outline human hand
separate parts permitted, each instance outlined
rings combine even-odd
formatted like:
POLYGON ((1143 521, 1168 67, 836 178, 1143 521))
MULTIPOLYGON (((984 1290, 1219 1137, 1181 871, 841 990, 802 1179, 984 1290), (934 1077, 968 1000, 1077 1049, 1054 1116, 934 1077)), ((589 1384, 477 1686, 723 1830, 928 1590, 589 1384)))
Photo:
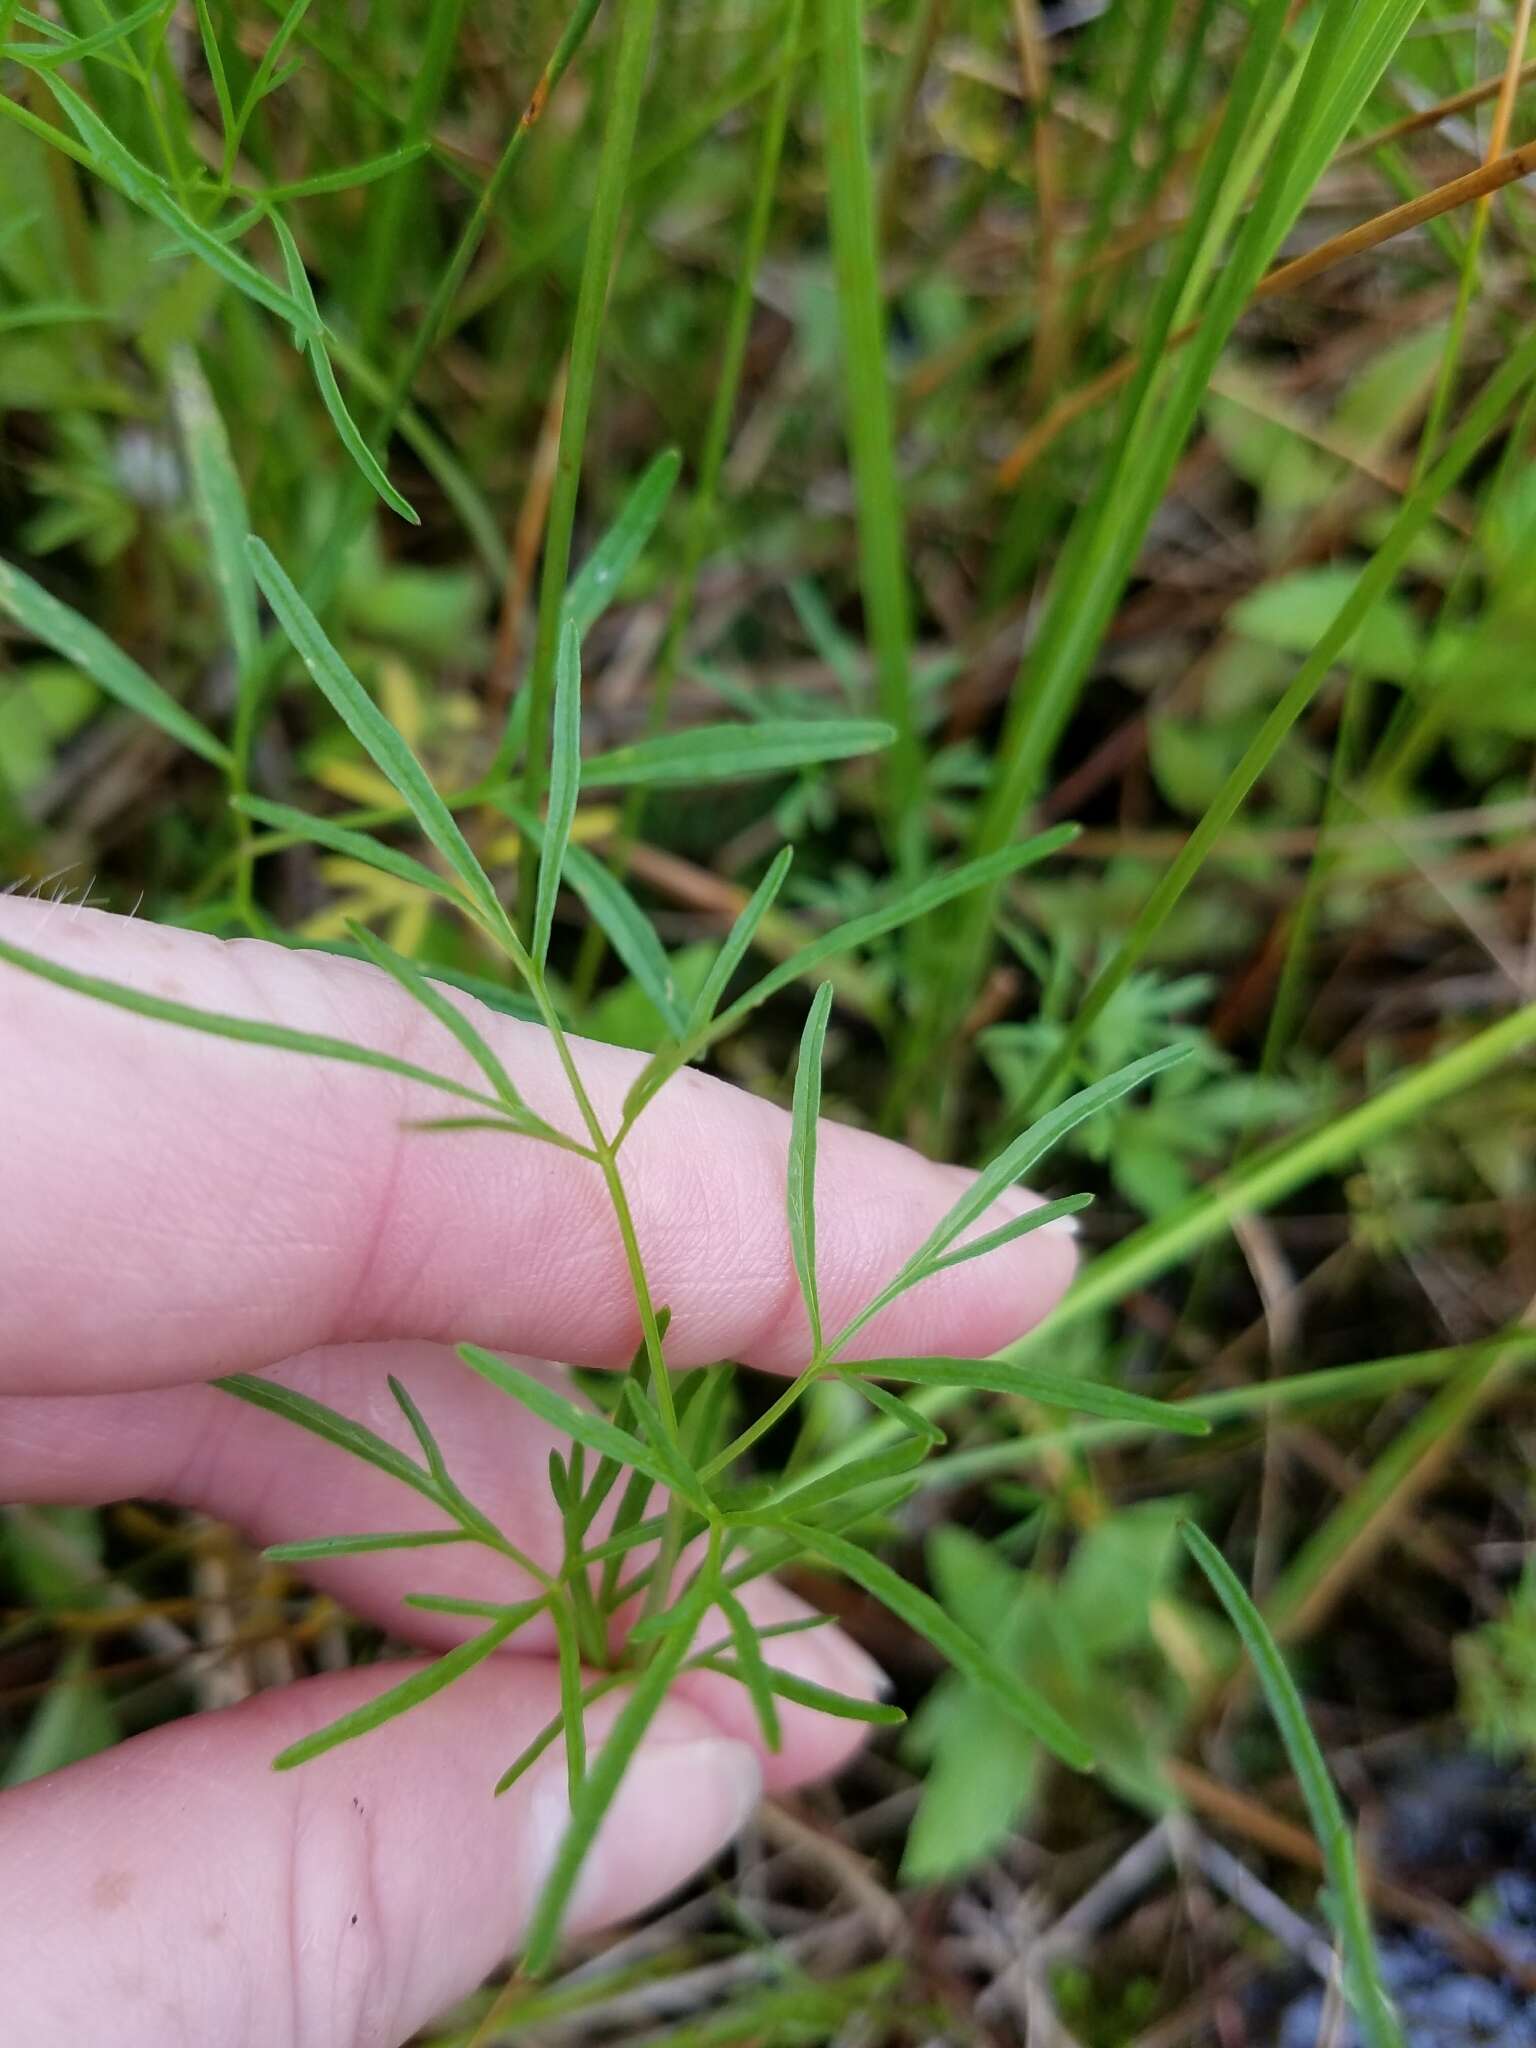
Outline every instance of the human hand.
MULTIPOLYGON (((466 1487, 532 1557, 557 1563, 560 1527, 544 1476, 552 1435, 456 1362, 457 1340, 593 1368, 622 1365, 638 1340, 634 1301, 605 1192, 586 1160, 491 1133, 431 1136, 401 1128, 422 1110, 411 1085, 390 1076, 216 1040, 105 1007, 0 966, 0 1501, 93 1504, 140 1495, 232 1521, 257 1543, 434 1524, 431 1509, 381 1473, 200 1382, 231 1371, 265 1371, 409 1446, 384 1376, 404 1378, 466 1487)), ((481 1981, 517 1943, 566 1819, 564 1765, 552 1753, 499 1801, 489 1791, 504 1765, 559 1708, 552 1640, 529 1633, 423 1707, 288 1774, 270 1771, 275 1752, 402 1677, 400 1662, 313 1678, 136 1738, 105 1754, 0 1796, 0 1983, 15 2039, 149 2048, 180 2038, 207 2048, 391 2048, 481 1981)), ((728 1358, 780 1373, 804 1364, 808 1340, 782 1216, 788 1120, 771 1106, 690 1071, 672 1080, 626 1144, 623 1169, 655 1298, 672 1306, 668 1357, 682 1368, 728 1358)), ((858 1741, 850 1724, 786 1706, 780 1753, 763 1753, 747 1696, 730 1680, 695 1671, 680 1680, 645 1738, 588 1862, 569 1925, 588 1930, 644 1909, 719 1852, 759 1797, 836 1768, 858 1741)), ((13 899, 0 901, 0 937, 81 971, 209 1009, 347 1038, 459 1073, 458 1051, 386 977, 343 961, 13 899)), ((933 1226, 968 1177, 867 1134, 828 1125, 818 1154, 818 1273, 829 1322, 858 1308, 933 1226)), ((1071 1243, 1047 1230, 928 1279, 865 1328, 856 1355, 992 1351, 1043 1316, 1071 1275, 1071 1243)), ((439 1653, 464 1625, 398 1605, 406 1589, 506 1600, 509 1567, 474 1548, 353 1556, 311 1574, 349 1608, 439 1653)), ((476 1012, 533 1109, 568 1128, 569 1100, 549 1042, 539 1029, 476 1012)), ((773 1661, 823 1685, 868 1696, 880 1676, 855 1644, 827 1628, 775 1640, 773 1661)), ((615 1121, 635 1056, 583 1044, 579 1064, 601 1116, 615 1121)), ((781 1587, 750 1587, 760 1623, 802 1611, 781 1587)), ((618 1704, 610 1697, 590 1717, 597 1743, 618 1704)))

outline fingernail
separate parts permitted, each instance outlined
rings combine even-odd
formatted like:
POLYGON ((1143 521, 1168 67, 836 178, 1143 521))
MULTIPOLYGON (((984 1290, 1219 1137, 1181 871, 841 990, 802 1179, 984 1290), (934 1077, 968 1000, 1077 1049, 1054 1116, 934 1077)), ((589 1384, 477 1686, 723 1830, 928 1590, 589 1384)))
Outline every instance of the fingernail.
MULTIPOLYGON (((806 1641, 817 1653, 818 1668, 804 1674, 834 1690, 865 1699, 888 1700, 894 1692, 894 1683, 881 1665, 858 1644, 840 1630, 828 1629, 809 1636, 806 1641)), ((766 1650, 771 1662, 774 1645, 769 1644, 766 1650)))
POLYGON ((1079 1236, 1079 1226, 1077 1214, 1069 1213, 1054 1218, 1040 1226, 1041 1234, 1050 1234, 1075 1239, 1079 1236))
MULTIPOLYGON (((565 1919, 568 1932, 587 1932, 645 1909, 681 1885, 718 1854, 740 1830, 762 1798, 762 1778, 757 1756, 746 1744, 722 1737, 695 1737, 671 1742, 652 1736, 633 1758, 585 1863, 565 1919)), ((535 1897, 556 1857, 570 1821, 563 1762, 551 1758, 554 1768, 542 1767, 531 1791, 528 1816, 530 1865, 535 1878, 535 1897)))

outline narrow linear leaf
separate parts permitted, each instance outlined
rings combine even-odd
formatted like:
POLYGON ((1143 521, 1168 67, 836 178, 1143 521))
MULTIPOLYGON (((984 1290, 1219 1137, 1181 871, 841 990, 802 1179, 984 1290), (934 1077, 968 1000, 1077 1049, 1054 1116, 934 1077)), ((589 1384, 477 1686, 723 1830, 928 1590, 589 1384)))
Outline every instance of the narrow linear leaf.
POLYGON ((458 1647, 383 1694, 280 1752, 273 1762, 274 1770, 292 1769, 344 1743, 367 1734, 436 1695, 485 1660, 513 1633, 516 1623, 505 1618, 492 1624, 483 1634, 458 1647))
POLYGON ((220 118, 222 133, 227 148, 235 130, 236 116, 229 88, 226 68, 207 0, 194 0, 199 32, 220 118))
POLYGON ((195 353, 185 345, 174 352, 170 366, 171 394, 201 519, 207 535, 213 571, 229 639, 241 680, 255 668, 260 646, 256 590, 244 544, 250 525, 243 491, 221 415, 195 353))
POLYGON ((794 1087, 787 1181, 787 1218, 793 1262, 808 1317, 813 1357, 823 1350, 823 1333, 816 1270, 815 1179, 824 1045, 834 991, 831 983, 823 983, 814 998, 802 1034, 794 1087))
POLYGON ((676 484, 682 464, 678 450, 665 450, 651 462, 622 506, 616 519, 599 541, 566 591, 563 608, 566 621, 574 626, 581 640, 622 588, 626 576, 640 556, 660 520, 676 484))
POLYGON ((777 854, 767 872, 738 916, 722 945, 698 995, 686 1026, 688 1035, 696 1033, 709 1023, 763 920, 779 895, 793 861, 793 848, 785 845, 777 854))
POLYGON ((526 1945, 524 1968, 535 1976, 550 1967, 574 1889, 588 1853, 630 1763, 677 1673, 681 1670, 699 1626, 718 1590, 718 1539, 712 1539, 710 1551, 675 1610, 671 1633, 659 1644, 632 1689, 573 1802, 571 1818, 534 1911, 526 1945))
POLYGON ((548 1604, 548 1594, 514 1605, 433 1594, 412 1593, 402 1596, 403 1604, 417 1610, 477 1619, 500 1620, 515 1616, 520 1627, 548 1604))
POLYGON ((574 622, 568 619, 562 628, 557 657, 547 815, 543 831, 536 892, 532 955, 538 969, 545 966, 563 868, 577 809, 581 782, 581 670, 580 635, 574 622))
POLYGON ((821 1527, 791 1523, 789 1534, 863 1588, 939 1650, 954 1667, 988 1693, 1060 1759, 1078 1771, 1093 1770, 1094 1753, 1047 1701, 1025 1684, 994 1652, 963 1629, 938 1603, 869 1552, 821 1527))
MULTIPOLYGON (((876 1726, 896 1726, 905 1723, 907 1716, 900 1708, 886 1703, 862 1699, 827 1688, 771 1665, 764 1665, 764 1671, 771 1692, 794 1703, 837 1718, 857 1721, 876 1726)), ((711 1654, 692 1660, 694 1667, 714 1671, 747 1685, 747 1674, 739 1663, 721 1655, 711 1654)))
MULTIPOLYGON (((562 1733, 564 1725, 563 1711, 550 1719, 526 1746, 498 1780, 493 1795, 499 1797, 512 1788, 549 1749, 562 1733)), ((583 1708, 588 1707, 624 1682, 623 1674, 607 1674, 586 1687, 582 1697, 583 1708)))
POLYGON ((95 977, 79 974, 39 955, 0 940, 0 960, 53 984, 135 1014, 230 1040, 377 1069, 466 1100, 486 1110, 497 1111, 499 1104, 444 1076, 347 1041, 198 1009, 95 977))
POLYGON ((1209 1420, 1174 1403, 1166 1403, 1097 1382, 1039 1368, 1017 1366, 992 1358, 911 1357, 879 1359, 860 1364, 857 1371, 916 1385, 950 1387, 1012 1395, 1044 1405, 1143 1425, 1189 1436, 1210 1434, 1209 1420))
POLYGON ((625 1383, 624 1395, 636 1414, 657 1466, 665 1475, 669 1489, 707 1518, 714 1512, 713 1503, 697 1477, 670 1441, 658 1408, 634 1379, 625 1383))
POLYGON ((335 821, 259 797, 240 795, 231 799, 232 807, 253 820, 287 836, 319 845, 430 893, 466 914, 471 908, 451 883, 412 857, 370 835, 339 824, 335 821))
POLYGON ((551 1604, 550 1611, 556 1634, 562 1722, 564 1732, 569 1800, 574 1810, 586 1772, 586 1751, 581 1657, 578 1636, 568 1607, 558 1599, 551 1604))
POLYGON ((924 1437, 915 1435, 900 1444, 867 1455, 849 1458, 821 1477, 777 1490, 750 1511, 750 1520, 794 1520, 828 1502, 842 1503, 863 1487, 904 1475, 926 1459, 932 1447, 924 1437))
POLYGON ((109 697, 151 722, 176 741, 221 770, 230 767, 230 752, 208 729, 184 709, 134 661, 86 619, 63 604, 13 564, 0 559, 0 608, 25 632, 86 673, 109 697))
POLYGON ((386 1473, 441 1508, 443 1504, 434 1478, 405 1454, 372 1430, 298 1391, 253 1375, 239 1374, 221 1377, 212 1383, 229 1394, 301 1428, 386 1473))
POLYGON ((34 69, 42 70, 66 62, 77 62, 106 50, 117 42, 130 36, 149 21, 168 12, 174 0, 147 0, 120 20, 90 34, 55 43, 21 44, 10 43, 0 46, 0 56, 34 69))
POLYGON ((726 1587, 719 1590, 717 1603, 727 1622, 736 1654, 737 1673, 749 1693, 766 1748, 770 1754, 778 1754, 782 1747, 782 1729, 775 1701, 772 1677, 763 1654, 759 1634, 740 1599, 726 1587))
POLYGON ((948 1252, 925 1268, 925 1277, 989 1253, 1060 1220, 1073 1216, 1092 1206, 1094 1198, 1091 1194, 1083 1193, 1042 1204, 979 1238, 970 1240, 948 1252))
POLYGON ((946 1441, 945 1432, 929 1417, 894 1393, 863 1375, 868 1368, 843 1367, 838 1369, 844 1382, 855 1389, 863 1399, 910 1434, 921 1439, 932 1447, 942 1446, 946 1441))
POLYGON ((314 174, 294 182, 265 188, 261 194, 262 210, 278 202, 347 191, 378 181, 420 159, 432 146, 425 140, 405 144, 376 156, 331 171, 314 174))
POLYGON ((1323 1754, 1311 1728, 1301 1696, 1262 1615, 1218 1549, 1198 1527, 1186 1521, 1179 1526, 1184 1542, 1211 1584, 1255 1666, 1307 1806, 1328 1873, 1346 1965, 1346 1986, 1371 2048, 1403 2048, 1403 2036, 1381 1974, 1352 1836, 1323 1754))
MULTIPOLYGON (((571 841, 565 849, 563 865, 564 880, 577 894, 673 1037, 682 1036, 687 1021, 677 998, 671 963, 653 926, 617 875, 585 848, 571 841)), ((498 804, 539 847, 544 845, 544 824, 508 798, 498 804)))
POLYGON ((587 761, 583 778, 588 789, 691 785, 768 776, 799 767, 824 764, 877 751, 890 744, 895 735, 889 726, 871 720, 783 720, 705 725, 638 741, 587 761))
POLYGON ((594 1412, 582 1407, 500 1357, 475 1345, 460 1345, 457 1353, 471 1368, 554 1427, 603 1456, 610 1457, 670 1490, 671 1482, 668 1473, 644 1441, 594 1412))
POLYGON ((310 319, 303 340, 321 398, 345 448, 378 496, 412 525, 420 525, 419 516, 392 484, 355 423, 341 394, 324 340, 324 329, 302 259, 288 225, 274 208, 267 215, 281 248, 290 291, 297 302, 304 306, 310 319))
POLYGON ((500 1545, 504 1540, 496 1525, 468 1497, 453 1478, 441 1448, 417 1405, 401 1381, 395 1375, 387 1375, 387 1384, 391 1395, 413 1433, 427 1462, 427 1467, 444 1505, 471 1535, 484 1542, 500 1545))
POLYGON ((317 685, 372 760, 404 800, 422 830, 463 883, 474 906, 491 929, 506 941, 512 934, 493 887, 446 804, 410 748, 343 661, 285 571, 262 541, 252 535, 246 544, 258 582, 283 629, 317 685))
POLYGON ((361 951, 383 971, 389 974, 408 994, 454 1037, 484 1074, 499 1098, 517 1113, 518 1128, 526 1129, 541 1122, 528 1109, 497 1054, 459 1007, 448 1000, 411 961, 361 925, 349 920, 348 928, 361 951))
POLYGON ((309 338, 312 318, 311 312, 187 214, 155 177, 112 133, 81 96, 55 75, 49 74, 48 86, 95 160, 97 170, 127 198, 168 228, 179 246, 197 258, 236 289, 279 316, 309 338))
POLYGON ((472 1540, 464 1529, 421 1531, 402 1531, 340 1536, 268 1546, 261 1554, 269 1560, 282 1563, 307 1563, 331 1558, 397 1550, 457 1545, 472 1540))

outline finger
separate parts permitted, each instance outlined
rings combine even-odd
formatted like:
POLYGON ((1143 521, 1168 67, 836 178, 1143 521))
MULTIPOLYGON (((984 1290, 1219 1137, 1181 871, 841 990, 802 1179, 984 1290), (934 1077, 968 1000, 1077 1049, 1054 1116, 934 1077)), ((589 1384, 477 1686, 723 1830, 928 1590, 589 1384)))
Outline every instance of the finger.
MULTIPOLYGON (((160 2048, 172 2038, 208 2048, 393 2047, 475 1987, 518 1944, 567 1818, 564 1762, 556 1747, 501 1800, 490 1789, 508 1761, 558 1710, 558 1682, 544 1663, 498 1657, 412 1713, 289 1773, 273 1774, 269 1761, 285 1744, 407 1675, 401 1665, 310 1680, 192 1722, 173 1725, 0 1797, 0 1977, 13 2038, 40 2042, 111 2041, 113 2048, 160 2048)), ((651 1906, 719 1852, 755 1804, 760 1785, 753 1751, 724 1735, 697 1705, 678 1698, 665 1702, 632 1764, 583 1876, 568 1927, 586 1932, 651 1906)), ((618 1708, 612 1699, 593 1713, 598 1740, 618 1708)))
MULTIPOLYGON (((581 1364, 618 1365, 633 1351, 640 1329, 609 1196, 593 1164, 533 1141, 496 1133, 429 1134, 402 1129, 404 1119, 441 1114, 444 1097, 378 1072, 233 1043, 136 1017, 0 965, 0 1073, 6 1142, 0 1149, 0 1381, 13 1391, 82 1391, 173 1382, 264 1364, 330 1342, 405 1336, 477 1341, 581 1364)), ((691 1071, 677 1076, 640 1120, 621 1157, 652 1295, 674 1311, 668 1353, 679 1366, 732 1357, 782 1371, 804 1361, 807 1338, 783 1221, 788 1119, 772 1106, 691 1071)), ((456 1044, 384 975, 347 961, 11 899, 0 901, 0 936, 79 971, 197 1006, 347 1038, 471 1079, 456 1044)), ((833 1327, 866 1302, 952 1203, 967 1177, 871 1135, 832 1125, 822 1135, 817 1176, 818 1262, 827 1322, 833 1327)), ((1065 1287, 1074 1258, 1068 1239, 1044 1232, 928 1280, 868 1326, 859 1356, 899 1350, 986 1353, 1037 1321, 1065 1287)), ((544 1033, 465 1002, 536 1111, 570 1129, 573 1115, 552 1044, 544 1033)), ((609 1129, 640 1062, 635 1055, 583 1042, 578 1063, 609 1129)))
MULTIPOLYGON (((100 1504, 131 1497, 168 1501, 234 1524, 259 1546, 348 1534, 448 1528, 449 1519, 415 1491, 335 1446, 213 1387, 193 1386, 114 1395, 0 1398, 0 1499, 35 1504, 100 1504)), ((564 1530, 546 1478, 549 1453, 568 1441, 471 1372, 443 1346, 403 1343, 336 1347, 290 1361, 270 1376, 366 1426, 410 1455, 418 1448, 386 1385, 391 1373, 405 1385, 432 1429, 459 1484, 517 1547, 547 1569, 558 1569, 564 1554, 564 1530)), ((536 1590, 518 1566, 477 1544, 366 1554, 305 1566, 304 1576, 334 1595, 348 1610, 428 1649, 444 1650, 476 1631, 475 1621, 404 1606, 404 1593, 514 1604, 536 1590)), ((837 1769, 859 1747, 862 1727, 786 1703, 781 1714, 783 1749, 764 1761, 771 1788, 783 1790, 837 1769)), ((864 1698, 877 1697, 884 1681, 877 1667, 837 1629, 775 1641, 769 1661, 822 1687, 864 1698)), ((754 1744, 760 1740, 749 1702, 732 1680, 701 1676, 699 1692, 729 1731, 754 1744)), ((793 1619, 807 1611, 775 1586, 749 1587, 749 1604, 766 1623, 793 1619)), ((516 1639, 517 1652, 553 1653, 554 1637, 547 1617, 538 1615, 516 1639)), ((716 1616, 703 1631, 711 1640, 725 1631, 716 1616)))

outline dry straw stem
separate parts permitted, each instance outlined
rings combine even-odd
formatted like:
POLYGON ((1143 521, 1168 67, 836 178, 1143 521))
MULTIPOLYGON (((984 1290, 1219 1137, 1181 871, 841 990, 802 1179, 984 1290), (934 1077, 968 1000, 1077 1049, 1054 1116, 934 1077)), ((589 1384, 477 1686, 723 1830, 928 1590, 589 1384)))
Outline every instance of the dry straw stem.
MULTIPOLYGON (((1485 198, 1536 171, 1536 143, 1534 139, 1482 166, 1324 242, 1306 254, 1271 271, 1254 291, 1250 304, 1256 304, 1296 289, 1321 273, 1462 206, 1485 198)), ((995 481, 1000 489, 1015 485, 1066 430, 1127 384, 1138 369, 1139 357, 1132 352, 1064 399, 1023 436, 998 466, 995 481)), ((1196 319, 1169 335, 1168 347, 1183 346, 1199 332, 1202 324, 1196 319)))

